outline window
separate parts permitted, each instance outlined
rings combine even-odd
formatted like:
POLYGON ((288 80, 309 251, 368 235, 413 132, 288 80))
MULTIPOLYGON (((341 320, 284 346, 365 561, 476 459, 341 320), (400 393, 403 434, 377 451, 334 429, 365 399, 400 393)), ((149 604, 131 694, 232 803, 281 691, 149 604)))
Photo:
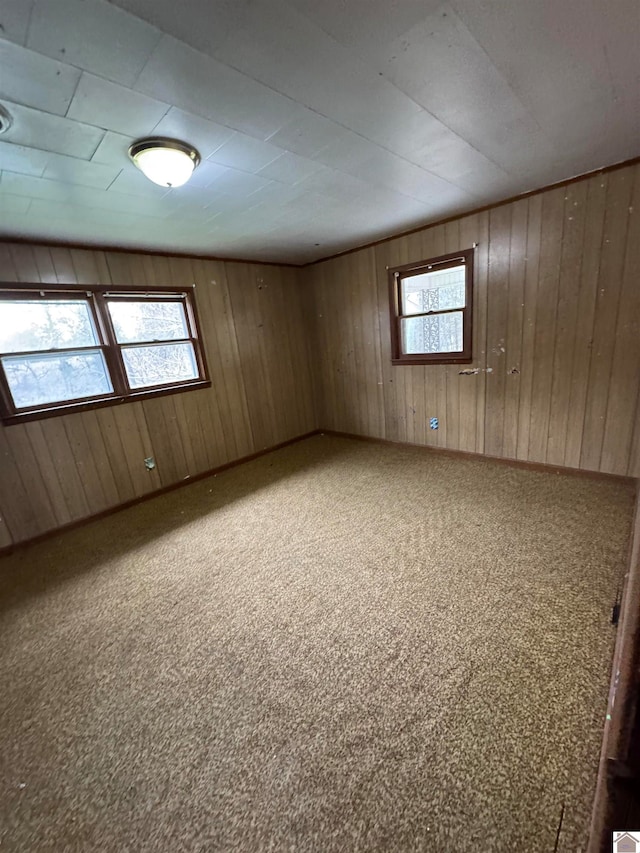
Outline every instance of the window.
POLYGON ((472 360, 471 335, 473 280, 473 248, 461 252, 394 268, 389 270, 392 358, 392 364, 464 363, 472 360))
POLYGON ((0 399, 4 421, 24 420, 163 393, 168 393, 209 384, 198 334, 192 290, 149 292, 135 289, 114 291, 99 287, 42 289, 34 285, 15 290, 0 289, 0 399))

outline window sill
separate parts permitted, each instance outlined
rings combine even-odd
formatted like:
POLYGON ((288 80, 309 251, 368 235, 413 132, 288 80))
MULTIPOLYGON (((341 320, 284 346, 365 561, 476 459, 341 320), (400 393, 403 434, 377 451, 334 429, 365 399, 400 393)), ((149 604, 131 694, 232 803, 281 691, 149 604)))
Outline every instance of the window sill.
POLYGON ((458 364, 469 364, 473 362, 473 358, 467 355, 463 355, 448 357, 443 357, 439 355, 430 357, 419 356, 398 358, 392 358, 391 362, 393 366, 406 365, 435 365, 458 364))
POLYGON ((7 426, 17 423, 21 423, 81 412, 104 407, 113 406, 179 393, 211 387, 211 380, 202 379, 187 383, 144 390, 125 395, 107 397, 62 404, 34 411, 26 411, 2 416, 2 423, 7 426))

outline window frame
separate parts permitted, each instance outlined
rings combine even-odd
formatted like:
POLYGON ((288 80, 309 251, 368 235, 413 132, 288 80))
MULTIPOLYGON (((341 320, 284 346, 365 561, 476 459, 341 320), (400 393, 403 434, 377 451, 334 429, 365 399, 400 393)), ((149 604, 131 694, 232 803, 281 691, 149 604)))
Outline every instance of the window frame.
POLYGON ((455 252, 404 265, 388 268, 391 341, 391 361, 393 365, 462 364, 472 362, 473 296, 474 266, 474 248, 455 252), (434 267, 445 269, 460 265, 461 260, 465 267, 465 306, 461 308, 432 311, 416 314, 400 314, 402 279, 432 271, 434 267), (401 324, 403 319, 438 315, 461 311, 463 314, 463 350, 452 353, 417 353, 403 354, 402 349, 402 337, 401 324))
POLYGON ((103 354, 107 374, 113 388, 112 393, 27 407, 15 407, 6 373, 0 360, 0 416, 4 425, 36 420, 154 397, 162 396, 211 386, 195 300, 195 286, 182 287, 166 286, 149 287, 27 283, 18 285, 14 283, 0 283, 0 309, 4 301, 32 299, 80 299, 88 305, 98 339, 94 345, 83 347, 63 347, 59 349, 26 351, 19 353, 2 353, 3 356, 73 352, 85 350, 99 350, 103 354), (152 342, 118 343, 108 307, 109 298, 125 301, 140 301, 144 298, 181 302, 184 306, 189 338, 152 342), (132 389, 129 386, 122 353, 127 347, 187 342, 192 343, 198 374, 196 379, 132 389))

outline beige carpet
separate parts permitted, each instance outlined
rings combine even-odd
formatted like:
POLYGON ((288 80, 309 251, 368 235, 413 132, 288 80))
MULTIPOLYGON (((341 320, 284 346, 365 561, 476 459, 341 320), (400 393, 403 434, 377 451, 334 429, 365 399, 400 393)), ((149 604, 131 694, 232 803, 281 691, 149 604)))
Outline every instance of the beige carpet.
POLYGON ((553 853, 562 806, 565 814, 556 849, 574 853, 585 840, 597 765, 615 630, 609 623, 611 603, 624 572, 633 500, 632 488, 621 483, 518 470, 484 460, 469 460, 319 436, 0 560, 0 791, 0 851, 319 851, 517 851, 553 853))

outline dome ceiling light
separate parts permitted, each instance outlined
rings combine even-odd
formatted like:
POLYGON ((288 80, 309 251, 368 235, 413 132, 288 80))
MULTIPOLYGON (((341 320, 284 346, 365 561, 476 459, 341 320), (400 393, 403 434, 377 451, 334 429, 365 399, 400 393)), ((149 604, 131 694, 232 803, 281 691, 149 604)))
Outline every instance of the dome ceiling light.
POLYGON ((181 186, 187 182, 200 161, 200 156, 197 150, 190 145, 178 140, 160 137, 152 137, 136 141, 129 149, 129 156, 133 162, 145 175, 149 180, 163 187, 176 187, 181 186))
POLYGON ((0 105, 0 134, 5 132, 9 130, 12 125, 13 121, 12 116, 4 106, 0 105))

